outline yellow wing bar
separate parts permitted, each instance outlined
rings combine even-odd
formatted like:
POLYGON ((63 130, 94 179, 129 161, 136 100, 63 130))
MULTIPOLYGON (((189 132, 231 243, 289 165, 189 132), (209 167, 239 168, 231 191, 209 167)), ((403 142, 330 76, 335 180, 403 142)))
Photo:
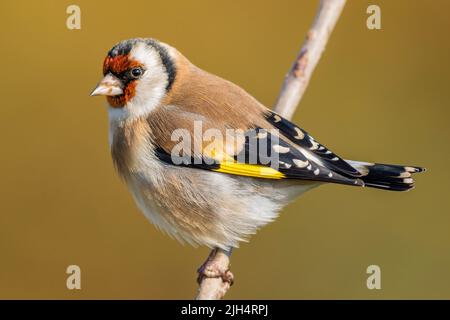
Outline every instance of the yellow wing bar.
POLYGON ((233 162, 224 162, 220 164, 219 169, 213 169, 213 171, 236 175, 253 177, 271 179, 280 179, 285 178, 284 174, 270 167, 258 165, 249 164, 233 162))

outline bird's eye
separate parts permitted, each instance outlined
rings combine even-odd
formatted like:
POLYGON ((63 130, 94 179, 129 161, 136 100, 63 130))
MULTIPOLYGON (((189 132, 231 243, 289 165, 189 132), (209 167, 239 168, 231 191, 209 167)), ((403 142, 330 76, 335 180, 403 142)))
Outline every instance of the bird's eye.
POLYGON ((131 69, 130 73, 133 78, 139 78, 143 73, 143 69, 139 67, 138 67, 131 69))

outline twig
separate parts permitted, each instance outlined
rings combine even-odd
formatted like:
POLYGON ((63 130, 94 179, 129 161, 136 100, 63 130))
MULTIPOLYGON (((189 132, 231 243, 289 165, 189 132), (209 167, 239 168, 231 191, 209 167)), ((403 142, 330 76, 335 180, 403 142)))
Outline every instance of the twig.
MULTIPOLYGON (((304 44, 293 65, 285 78, 281 91, 274 109, 279 114, 289 119, 291 118, 307 87, 312 74, 324 50, 330 34, 334 27, 338 19, 345 4, 346 0, 321 0, 316 17, 312 26, 308 33, 304 44)), ((231 251, 227 252, 219 249, 213 249, 203 266, 199 270, 199 289, 196 299, 200 300, 211 299, 222 299, 231 286, 231 281, 222 277, 208 277, 204 275, 205 268, 211 268, 227 273, 229 269, 231 251)))
POLYGON ((204 264, 198 269, 199 276, 198 280, 199 286, 198 294, 196 298, 198 300, 217 300, 222 299, 232 284, 233 280, 233 276, 229 270, 230 262, 231 248, 228 252, 220 249, 213 249, 204 264), (207 277, 208 272, 213 274, 216 273, 216 277, 207 277))
POLYGON ((274 107, 274 111, 288 119, 291 119, 307 87, 313 72, 325 48, 330 35, 339 17, 347 0, 321 0, 314 22, 306 37, 305 42, 291 68, 285 78, 280 94, 274 107))

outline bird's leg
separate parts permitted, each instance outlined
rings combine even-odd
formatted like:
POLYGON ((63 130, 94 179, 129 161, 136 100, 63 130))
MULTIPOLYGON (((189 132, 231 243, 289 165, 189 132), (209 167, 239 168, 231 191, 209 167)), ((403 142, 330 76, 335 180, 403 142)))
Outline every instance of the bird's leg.
POLYGON ((231 248, 228 250, 224 250, 217 248, 212 250, 207 259, 200 267, 197 271, 198 275, 197 281, 200 285, 198 299, 220 299, 233 283, 234 276, 229 269, 229 258, 231 254, 231 248), (217 292, 212 295, 213 290, 208 289, 215 287, 214 282, 221 281, 221 292, 217 292))

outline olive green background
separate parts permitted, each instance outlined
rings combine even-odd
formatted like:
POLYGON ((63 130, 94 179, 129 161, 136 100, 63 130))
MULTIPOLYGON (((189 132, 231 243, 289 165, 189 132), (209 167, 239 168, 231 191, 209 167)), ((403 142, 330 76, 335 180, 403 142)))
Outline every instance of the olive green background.
MULTIPOLYGON (((318 1, 111 1, 17 1, 7 0, 0 3, 1 76, 0 81, 1 102, 0 261, 0 298, 30 298, 92 299, 103 298, 148 299, 193 298, 196 290, 195 269, 206 257, 208 249, 183 246, 156 230, 137 209, 125 186, 115 174, 109 154, 107 113, 104 99, 88 97, 100 77, 103 58, 114 42, 131 37, 155 37, 176 47, 200 67, 239 84, 268 106, 273 105, 285 74, 292 62, 314 17, 318 1), (65 268, 71 264, 80 265, 82 272, 82 291, 67 291, 65 268), (66 6, 77 3, 81 8, 82 30, 66 29, 66 6)), ((263 229, 233 254, 231 266, 237 281, 226 298, 303 299, 317 298, 336 299, 450 298, 450 275, 449 114, 450 1, 363 1, 349 0, 294 119, 320 141, 345 158, 389 163, 426 166, 430 171, 417 177, 416 189, 405 194, 333 185, 323 186, 306 194, 285 209, 278 220, 263 229), (366 27, 366 9, 369 4, 379 4, 382 11, 382 30, 369 31, 366 27), (382 290, 368 290, 366 286, 366 267, 372 264, 380 265, 382 272, 382 290)))

